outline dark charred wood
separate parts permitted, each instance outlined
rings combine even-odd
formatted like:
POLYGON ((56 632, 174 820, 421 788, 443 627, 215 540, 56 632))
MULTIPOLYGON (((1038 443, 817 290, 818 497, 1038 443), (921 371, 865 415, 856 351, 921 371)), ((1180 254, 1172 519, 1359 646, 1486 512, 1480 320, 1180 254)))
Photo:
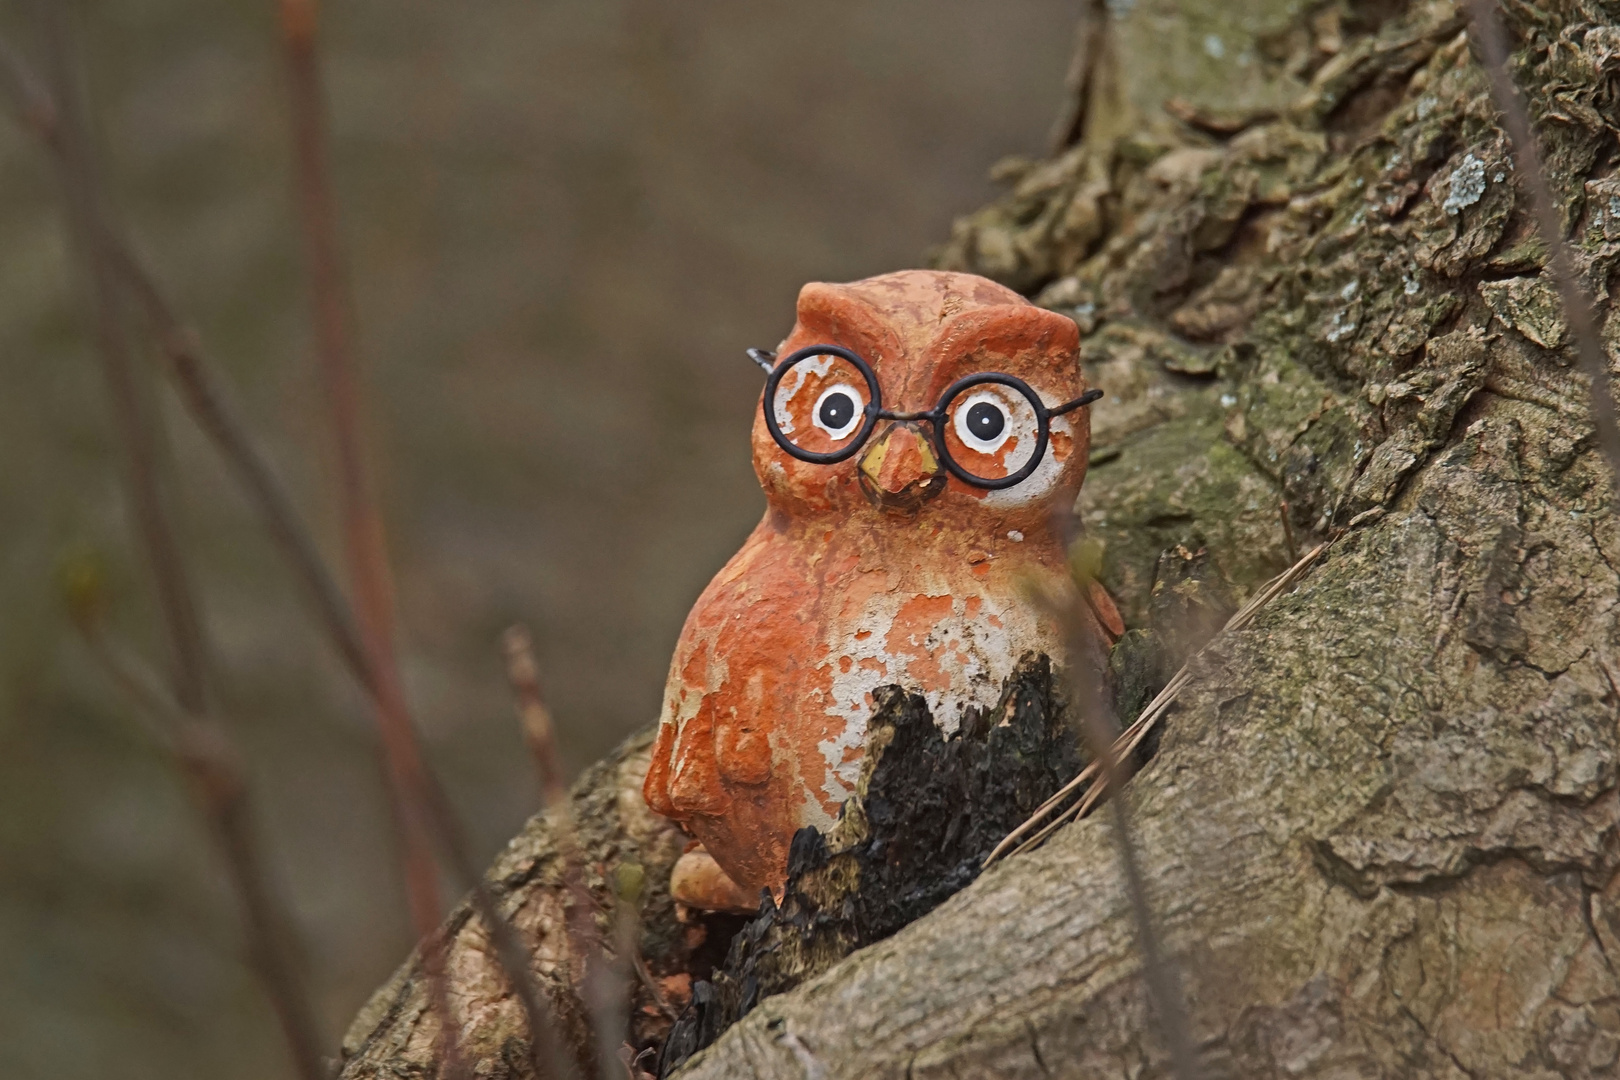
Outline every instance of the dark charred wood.
POLYGON ((957 732, 943 735, 923 697, 892 685, 878 692, 867 736, 868 755, 861 785, 828 836, 810 827, 796 834, 790 851, 788 880, 780 906, 765 896, 760 914, 734 938, 724 968, 694 987, 691 1003, 675 1025, 660 1057, 660 1075, 667 1075, 768 996, 788 990, 827 969, 854 950, 880 940, 927 913, 977 878, 984 858, 1005 835, 1082 768, 1076 730, 1069 721, 1047 657, 1029 653, 1006 682, 997 706, 985 713, 970 709, 957 732))

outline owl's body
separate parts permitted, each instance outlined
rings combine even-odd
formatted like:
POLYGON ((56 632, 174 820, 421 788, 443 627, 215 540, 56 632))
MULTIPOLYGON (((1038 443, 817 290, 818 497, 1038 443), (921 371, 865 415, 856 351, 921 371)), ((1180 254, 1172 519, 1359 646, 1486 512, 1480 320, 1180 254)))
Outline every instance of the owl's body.
MULTIPOLYGON (((833 464, 808 463, 782 451, 760 416, 754 428, 755 465, 769 500, 766 517, 699 598, 687 620, 673 659, 645 794, 654 810, 681 821, 735 881, 747 891, 781 886, 791 836, 805 824, 827 828, 855 786, 874 689, 892 683, 922 692, 948 731, 968 706, 994 706, 1003 680, 1027 650, 1062 656, 1058 628, 1027 599, 1030 584, 1058 587, 1068 579, 1064 548, 1049 527, 1054 508, 1075 498, 1084 474, 1090 427, 1081 411, 1050 418, 1050 445, 1032 475, 1008 488, 986 491, 946 473, 917 423, 901 419, 876 427, 859 456, 833 464)), ((1049 409, 1082 393, 1074 323, 974 275, 908 270, 847 285, 809 285, 801 292, 797 322, 780 355, 813 345, 836 345, 862 355, 875 371, 886 409, 927 411, 954 380, 980 372, 1007 372, 1030 385, 1049 409)), ((821 438, 811 449, 835 447, 837 411, 812 412, 848 385, 818 371, 778 392, 775 416, 782 429, 821 438)), ((1017 406, 979 394, 1010 428, 993 444, 957 427, 970 445, 947 448, 977 474, 1014 473, 1009 456, 1028 452, 1035 428, 1021 424, 1017 406)))

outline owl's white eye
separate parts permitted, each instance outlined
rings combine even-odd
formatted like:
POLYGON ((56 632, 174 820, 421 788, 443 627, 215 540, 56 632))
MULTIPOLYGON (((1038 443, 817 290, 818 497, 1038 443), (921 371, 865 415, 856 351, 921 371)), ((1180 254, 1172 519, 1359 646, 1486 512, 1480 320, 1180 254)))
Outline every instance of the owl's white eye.
POLYGON ((955 406, 953 420, 955 432, 964 445, 978 452, 990 454, 999 450, 1013 433, 1013 420, 1006 402, 1000 395, 988 389, 973 393, 965 400, 955 406))
POLYGON ((838 383, 824 390, 816 400, 812 413, 812 421, 814 425, 824 431, 834 440, 841 440, 853 434, 863 420, 864 399, 860 391, 846 383, 838 383))

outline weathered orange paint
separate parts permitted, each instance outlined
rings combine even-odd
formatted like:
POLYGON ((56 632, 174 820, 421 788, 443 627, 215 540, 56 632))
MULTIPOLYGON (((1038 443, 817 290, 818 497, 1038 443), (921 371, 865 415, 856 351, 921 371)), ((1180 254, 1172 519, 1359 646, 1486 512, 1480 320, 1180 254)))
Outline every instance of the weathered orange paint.
MULTIPOLYGON (((1047 457, 1031 477, 1008 490, 988 491, 938 476, 940 466, 912 423, 881 423, 859 455, 832 466, 804 463, 780 451, 757 412, 753 436, 754 464, 769 504, 763 521, 701 595, 686 621, 672 664, 645 794, 654 810, 681 821, 739 886, 751 892, 782 886, 791 836, 803 825, 829 826, 856 783, 873 690, 892 682, 924 692, 942 725, 953 731, 965 706, 993 706, 1003 680, 1026 649, 1062 655, 1057 627, 1025 598, 1029 578, 1060 588, 1068 574, 1063 545, 1049 528, 1054 508, 1074 500, 1083 481, 1090 438, 1087 409, 1056 418, 1047 457)), ((931 409, 946 386, 967 373, 1006 372, 1029 382, 1050 408, 1084 393, 1075 323, 977 275, 905 270, 849 284, 808 284, 800 292, 797 322, 778 355, 817 343, 852 348, 873 364, 889 410, 931 409)), ((1020 430, 992 455, 951 446, 980 475, 1007 475, 1027 449, 1020 430)), ((822 385, 809 377, 787 404, 797 431, 813 440, 808 413, 822 385)))

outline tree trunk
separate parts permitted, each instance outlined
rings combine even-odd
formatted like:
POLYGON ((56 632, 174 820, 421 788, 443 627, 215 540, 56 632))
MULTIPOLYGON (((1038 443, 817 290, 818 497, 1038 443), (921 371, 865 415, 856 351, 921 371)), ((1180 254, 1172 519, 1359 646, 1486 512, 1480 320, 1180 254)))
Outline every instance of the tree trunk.
MULTIPOLYGON (((1531 215, 1458 11, 1447 3, 1229 4, 1198 0, 1111 3, 1106 30, 1088 33, 1081 140, 1045 162, 1004 165, 1012 190, 956 227, 938 262, 999 278, 1081 323, 1089 379, 1110 393, 1094 408, 1092 466, 1080 503, 1089 534, 1106 545, 1102 574, 1132 625, 1143 625, 1177 583, 1176 564, 1202 559, 1236 600, 1313 542, 1338 539, 1298 588, 1198 659, 1156 756, 1126 789, 1153 907, 1187 994, 1204 1076, 1611 1076, 1620 1072, 1620 839, 1619 537, 1612 475, 1594 449, 1587 399, 1531 215)), ((683 1077, 1170 1076, 1147 1002, 1135 933, 1105 815, 1062 828, 1042 849, 1004 861, 930 914, 793 991, 766 999, 678 1074, 683 1077)), ((1614 176, 1620 37, 1613 10, 1578 0, 1536 7, 1507 3, 1517 67, 1586 282, 1604 309, 1620 241, 1620 179, 1614 176)), ((661 886, 680 837, 639 805, 644 739, 582 781, 579 806, 597 864, 632 858, 661 886)), ((521 1075, 521 1018, 463 914, 451 964, 464 1033, 484 1075, 521 1075)), ((345 1076, 433 1074, 421 988, 410 964, 355 1023, 345 1076)), ((491 873, 545 963, 560 936, 556 877, 522 870, 546 862, 546 825, 537 818, 491 873)), ((646 914, 652 967, 671 972, 691 959, 659 893, 646 914)))

